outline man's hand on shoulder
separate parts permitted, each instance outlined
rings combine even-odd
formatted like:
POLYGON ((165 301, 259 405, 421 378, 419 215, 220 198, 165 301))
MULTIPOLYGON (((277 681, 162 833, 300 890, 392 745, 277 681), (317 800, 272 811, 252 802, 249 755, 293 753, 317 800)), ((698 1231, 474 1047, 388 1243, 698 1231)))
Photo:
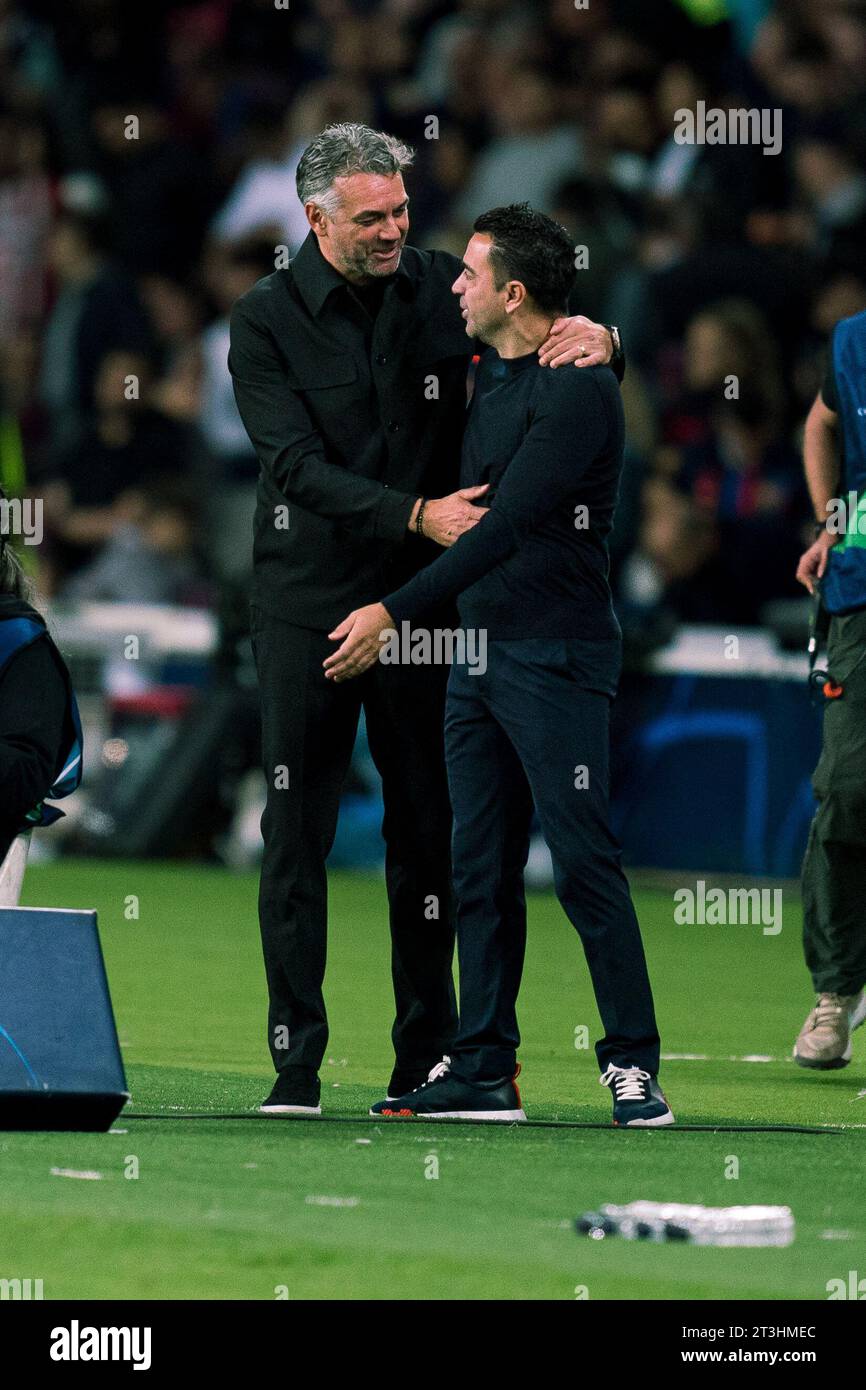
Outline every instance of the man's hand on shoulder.
POLYGON ((539 349, 540 364, 554 367, 570 364, 580 367, 608 364, 614 353, 614 345, 610 331, 603 325, 595 323, 583 315, 569 317, 558 317, 552 325, 549 336, 539 349))

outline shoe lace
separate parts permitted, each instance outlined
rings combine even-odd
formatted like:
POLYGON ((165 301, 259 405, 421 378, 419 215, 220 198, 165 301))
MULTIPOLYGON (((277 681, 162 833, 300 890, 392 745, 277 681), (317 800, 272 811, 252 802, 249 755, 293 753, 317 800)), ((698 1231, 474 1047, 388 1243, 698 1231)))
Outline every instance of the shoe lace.
POLYGON ((637 1067, 622 1068, 609 1064, 607 1071, 599 1077, 600 1084, 608 1087, 613 1086, 615 1090, 615 1096, 618 1101, 629 1100, 644 1100, 646 1092, 645 1083, 650 1080, 650 1073, 637 1067))
POLYGON ((423 1083, 420 1089, 445 1076, 450 1071, 450 1056, 445 1055, 440 1062, 434 1065, 428 1075, 427 1081, 423 1083))
POLYGON ((818 997, 814 1012, 814 1027, 819 1027, 823 1025, 831 1025, 836 1024, 844 1010, 844 1005, 840 996, 832 994, 826 994, 818 997))

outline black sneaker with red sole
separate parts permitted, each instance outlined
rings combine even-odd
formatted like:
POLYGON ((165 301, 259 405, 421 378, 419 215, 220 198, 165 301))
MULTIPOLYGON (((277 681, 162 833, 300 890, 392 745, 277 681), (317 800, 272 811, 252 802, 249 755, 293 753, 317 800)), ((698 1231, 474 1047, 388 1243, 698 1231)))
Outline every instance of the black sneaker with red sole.
POLYGON ((488 1122, 518 1122, 526 1120, 516 1080, 520 1067, 512 1078, 505 1077, 490 1081, 470 1083, 450 1074, 450 1059, 446 1057, 431 1070, 427 1081, 414 1090, 400 1097, 387 1098, 371 1107, 370 1114, 379 1118, 394 1119, 445 1119, 488 1122))

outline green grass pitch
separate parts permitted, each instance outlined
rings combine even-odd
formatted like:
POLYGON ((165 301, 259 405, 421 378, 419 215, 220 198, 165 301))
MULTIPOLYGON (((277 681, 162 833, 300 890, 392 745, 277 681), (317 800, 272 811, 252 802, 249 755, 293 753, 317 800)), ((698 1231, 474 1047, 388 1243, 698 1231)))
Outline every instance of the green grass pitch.
MULTIPOLYGON (((42 1278, 45 1299, 575 1299, 772 1298, 825 1299, 827 1281, 866 1267, 862 1176, 866 1121, 866 1031, 855 1036, 854 1062, 847 1070, 823 1075, 800 1070, 789 1060, 793 1039, 812 998, 800 953, 798 904, 786 899, 782 933, 765 937, 759 927, 674 925, 672 893, 648 888, 635 893, 650 962, 665 1055, 661 1078, 679 1122, 720 1129, 655 1131, 372 1122, 365 1113, 389 1079, 391 1003, 383 883, 375 876, 332 875, 328 997, 332 1034, 323 1071, 322 1121, 260 1118, 254 1109, 270 1087, 254 876, 179 865, 60 862, 30 869, 25 904, 96 908, 132 1096, 130 1111, 170 1115, 167 1119, 120 1117, 110 1135, 0 1134, 0 1277, 42 1278), (797 1240, 787 1249, 719 1249, 587 1240, 573 1234, 572 1217, 602 1202, 641 1198, 714 1204, 785 1203, 795 1211, 797 1240), (831 1132, 725 1132, 740 1124, 822 1126, 831 1132), (183 1118, 189 1112, 249 1112, 249 1119, 183 1118), (137 921, 124 916, 129 894, 140 901, 137 921), (51 1169, 102 1175, 97 1179, 62 1176, 51 1169)), ((610 1123, 610 1099, 579 1029, 597 1037, 598 1022, 579 941, 551 896, 531 897, 529 943, 521 1005, 523 1098, 529 1118, 610 1123)))

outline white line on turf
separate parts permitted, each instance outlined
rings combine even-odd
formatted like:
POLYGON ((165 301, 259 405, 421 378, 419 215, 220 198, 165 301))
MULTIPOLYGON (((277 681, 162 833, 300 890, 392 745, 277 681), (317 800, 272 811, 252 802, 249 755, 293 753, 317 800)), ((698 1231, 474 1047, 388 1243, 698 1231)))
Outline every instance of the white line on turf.
POLYGON ((725 1062, 763 1063, 790 1061, 790 1058, 761 1054, 749 1054, 741 1056, 732 1055, 724 1056, 713 1056, 705 1054, 693 1054, 661 1053, 661 1061, 702 1061, 725 1062))
POLYGON ((321 1195, 310 1195, 305 1198, 305 1204, 329 1207, 357 1207, 360 1203, 360 1198, 356 1197, 345 1197, 321 1195))

